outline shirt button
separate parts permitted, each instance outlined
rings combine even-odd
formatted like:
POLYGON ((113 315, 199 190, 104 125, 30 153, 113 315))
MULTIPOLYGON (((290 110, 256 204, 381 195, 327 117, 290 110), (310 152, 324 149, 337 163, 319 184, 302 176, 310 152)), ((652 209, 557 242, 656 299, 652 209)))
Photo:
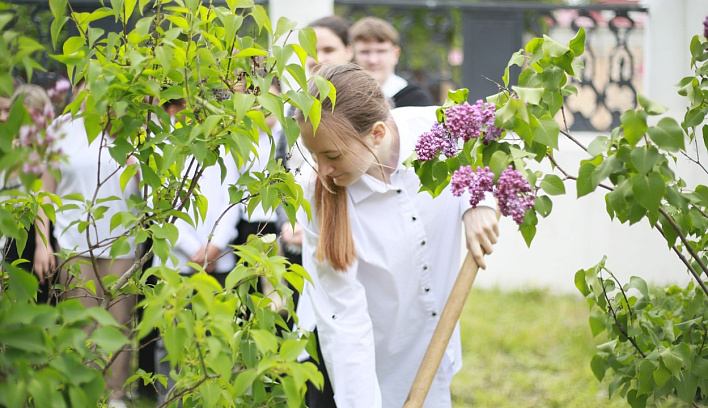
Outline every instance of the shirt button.
POLYGON ((422 246, 426 244, 426 241, 422 241, 421 244, 422 246))
POLYGON ((414 215, 412 218, 412 221, 416 221, 417 219, 414 215))
POLYGON ((423 267, 423 270, 427 270, 428 268, 427 264, 426 266, 425 264, 423 267))
POLYGON ((336 320, 336 315, 332 315, 331 319, 332 317, 332 320, 336 320))
POLYGON ((437 312, 432 312, 432 316, 435 317, 433 316, 437 316, 437 312))
POLYGON ((402 191, 401 189, 397 189, 396 192, 400 194, 402 191))
POLYGON ((430 287, 427 287, 427 285, 424 289, 425 292, 429 292, 430 291, 430 287))

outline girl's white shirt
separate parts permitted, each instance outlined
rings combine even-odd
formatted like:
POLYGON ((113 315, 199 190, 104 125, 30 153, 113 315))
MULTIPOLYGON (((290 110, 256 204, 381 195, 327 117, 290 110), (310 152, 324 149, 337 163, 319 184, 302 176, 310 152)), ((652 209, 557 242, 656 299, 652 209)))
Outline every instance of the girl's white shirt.
MULTIPOLYGON (((345 271, 336 271, 327 263, 317 263, 315 253, 319 237, 317 219, 309 220, 302 212, 298 218, 304 228, 303 265, 312 276, 313 286, 308 285, 303 300, 299 307, 300 327, 311 329, 313 324, 306 309, 311 308, 320 338, 323 355, 333 387, 338 408, 359 407, 399 407, 403 405, 461 265, 462 215, 470 206, 468 198, 452 196, 448 188, 434 199, 427 193, 420 191, 419 179, 412 168, 406 168, 403 163, 413 151, 419 135, 428 130, 436 119, 436 107, 404 107, 392 111, 400 136, 399 164, 391 176, 389 185, 367 174, 348 188, 348 209, 357 255, 357 261, 345 271)), ((458 327, 451 340, 426 400, 425 407, 451 407, 449 387, 453 374, 461 368, 461 353, 458 327)), ((309 182, 304 183, 306 197, 312 198, 314 176, 310 175, 309 182)), ((495 207, 493 197, 487 197, 481 205, 495 207)))
MULTIPOLYGON (((87 230, 89 234, 88 239, 84 230, 80 232, 77 224, 71 225, 76 220, 84 221, 87 219, 86 206, 83 202, 64 200, 64 205, 77 203, 77 207, 57 212, 54 233, 60 248, 74 250, 80 253, 87 251, 90 246, 109 238, 119 236, 125 232, 124 228, 119 226, 111 231, 110 224, 111 219, 116 213, 130 211, 126 200, 133 194, 139 194, 136 177, 131 177, 124 189, 121 188, 120 179, 123 169, 111 156, 107 145, 100 144, 110 142, 110 138, 104 138, 100 135, 89 144, 83 118, 79 117, 73 118, 60 117, 55 120, 64 122, 59 130, 64 136, 57 144, 67 157, 67 161, 60 163, 59 170, 61 177, 57 184, 55 193, 60 196, 80 193, 86 201, 92 198, 98 185, 100 154, 100 178, 103 183, 97 191, 96 201, 112 197, 118 198, 99 204, 108 207, 102 218, 95 221, 95 227, 89 226, 87 230)), ((110 246, 103 246, 95 255, 99 258, 110 258, 110 246)), ((132 251, 116 258, 131 258, 135 256, 133 249, 132 251)), ((128 237, 129 244, 134 250, 133 239, 128 237)), ((87 252, 82 256, 90 256, 87 252)))

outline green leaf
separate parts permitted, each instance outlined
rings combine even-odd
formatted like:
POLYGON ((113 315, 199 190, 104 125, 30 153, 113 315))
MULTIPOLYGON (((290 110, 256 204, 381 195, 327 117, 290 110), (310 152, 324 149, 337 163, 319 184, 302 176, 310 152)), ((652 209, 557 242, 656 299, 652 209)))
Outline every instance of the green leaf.
POLYGON ((684 149, 684 133, 680 125, 679 125, 674 118, 666 117, 660 120, 657 125, 648 129, 649 135, 652 141, 658 145, 659 147, 668 151, 676 151, 684 149))
POLYGON ((641 107, 650 115, 659 115, 665 113, 668 108, 650 99, 645 95, 640 93, 638 96, 638 101, 641 107))
POLYGON ((132 250, 132 246, 128 240, 128 237, 122 236, 115 240, 115 241, 111 246, 110 252, 110 256, 113 258, 129 254, 132 250))
POLYGON ((165 329, 165 334, 162 336, 170 363, 171 362, 175 365, 182 361, 184 354, 184 346, 189 340, 186 330, 182 327, 171 325, 165 329))
POLYGON ((540 184, 540 188, 548 194, 551 195, 561 195, 566 193, 565 187, 563 182, 558 175, 551 174, 546 174, 540 184))
POLYGON ((107 310, 97 307, 93 307, 86 309, 86 314, 97 322, 100 326, 118 326, 118 322, 115 319, 107 310))
POLYGON ((538 120, 538 126, 534 133, 534 141, 553 148, 557 150, 558 148, 558 137, 560 132, 560 128, 557 122, 550 117, 544 116, 538 120))
POLYGON ((124 6, 125 10, 125 16, 120 18, 127 24, 130 20, 130 18, 135 9, 137 2, 137 0, 125 0, 124 6))
POLYGON ((650 396, 646 394, 638 395, 640 391, 634 390, 630 390, 627 394, 627 402, 629 403, 631 408, 645 408, 647 404, 648 397, 650 396))
POLYGON ((259 29, 258 31, 260 35, 262 29, 264 28, 272 35, 273 31, 272 27, 271 22, 268 16, 268 13, 263 6, 258 5, 254 5, 251 11, 251 15, 255 21, 259 29))
POLYGON ((633 149, 630 156, 632 164, 636 167, 639 173, 646 174, 650 172, 653 168, 663 157, 654 146, 640 146, 633 149))
POLYGON ((593 373, 598 380, 598 381, 602 381, 604 377, 606 372, 609 367, 606 360, 598 355, 594 355, 591 360, 590 365, 593 373))
POLYGON ((540 102, 543 95, 544 89, 542 88, 537 88, 519 87, 517 86, 512 88, 518 95, 521 100, 527 103, 534 105, 538 105, 540 102))
POLYGON ((550 37, 544 34, 543 38, 543 42, 542 47, 544 55, 556 58, 560 57, 570 51, 568 47, 561 44, 557 42, 550 37))
POLYGON ((115 15, 115 21, 117 22, 121 15, 123 11, 124 0, 110 0, 111 6, 115 15))
POLYGON ((92 342, 108 352, 113 353, 119 350, 124 346, 130 342, 125 335, 115 327, 109 326, 103 326, 96 329, 91 335, 91 340, 92 342))
POLYGON ((596 166, 591 163, 587 162, 581 165, 576 183, 577 197, 579 198, 588 194, 595 190, 597 185, 593 183, 593 178, 592 176, 596 166))
POLYGON ((624 166, 622 162, 615 156, 609 156, 599 164, 593 172, 592 179, 592 184, 597 187, 602 181, 614 174, 623 170, 624 166))
POLYGON ((7 274, 9 278, 9 292, 18 303, 23 303, 36 298, 39 285, 37 279, 30 273, 22 269, 13 267, 7 269, 7 274))
POLYGON ((638 203, 649 212, 657 212, 665 191, 665 183, 662 178, 658 173, 652 173, 647 176, 637 174, 633 176, 631 180, 632 184, 632 190, 638 203))
POLYGON ((250 388, 253 383, 257 379, 259 375, 257 371, 252 369, 247 370, 243 371, 237 375, 233 383, 233 392, 232 390, 234 396, 240 396, 244 394, 246 390, 250 388))
POLYGON ((49 0, 49 4, 52 14, 53 18, 50 29, 51 34, 52 46, 56 49, 59 37, 62 31, 64 26, 69 19, 66 15, 67 4, 67 0, 49 0))
POLYGON ((586 34, 584 28, 580 27, 576 35, 569 43, 569 47, 573 52, 575 57, 578 57, 584 53, 585 46, 586 34))
POLYGON ((679 398, 688 405, 695 401, 697 397, 697 389, 698 391, 699 380, 696 376, 689 372, 684 372, 682 376, 676 377, 672 381, 677 391, 679 398))
POLYGON ((675 353, 670 349, 664 349, 660 354, 660 358, 661 360, 672 375, 678 378, 682 368, 683 362, 680 356, 675 353))
POLYGON ((17 353, 18 350, 34 353, 48 352, 47 347, 44 343, 44 339, 43 330, 36 326, 22 326, 16 328, 8 329, 4 329, 2 334, 0 334, 0 343, 9 348, 6 352, 17 353))
POLYGON ((496 175, 500 175, 504 170, 508 168, 509 164, 509 157, 505 151, 498 150, 493 153, 491 157, 488 165, 491 171, 496 175))
POLYGON ((541 216, 545 218, 551 213, 552 209, 552 203, 551 199, 547 196, 537 196, 534 200, 534 208, 541 216))
POLYGON ((273 351, 277 350, 278 343, 277 339, 274 334, 264 330, 251 330, 251 336, 255 342, 256 346, 261 353, 273 352, 273 351))
POLYGON ((645 135, 648 129, 646 121, 647 117, 647 113, 643 111, 629 110, 624 113, 620 117, 624 131, 625 137, 631 146, 635 146, 638 141, 645 135))
POLYGON ((138 164, 127 165, 123 171, 120 176, 120 186, 122 191, 125 191, 126 186, 133 177, 137 174, 138 168, 138 164))
POLYGON ((589 153, 592 157, 603 154, 606 152, 611 144, 611 140, 605 136, 597 136, 588 146, 588 155, 589 153))
POLYGON ((549 67, 544 69, 541 75, 542 81, 545 88, 552 92, 558 92, 561 86, 565 83, 566 79, 566 74, 561 68, 555 67, 549 67))
POLYGON ((468 88, 462 88, 455 90, 448 90, 447 97, 448 100, 453 102, 456 104, 461 104, 468 100, 469 92, 468 88))
POLYGON ((275 42, 281 36, 293 30, 297 27, 297 22, 296 22, 284 17, 280 17, 276 25, 276 29, 273 40, 275 42))
POLYGON ((279 353, 280 357, 283 361, 295 361, 305 348, 306 344, 305 341, 290 339, 285 341, 284 341, 280 347, 279 353))
POLYGON ((300 29, 298 35, 298 39, 300 44, 307 54, 313 58, 317 58, 316 48, 317 38, 313 28, 309 27, 300 29))

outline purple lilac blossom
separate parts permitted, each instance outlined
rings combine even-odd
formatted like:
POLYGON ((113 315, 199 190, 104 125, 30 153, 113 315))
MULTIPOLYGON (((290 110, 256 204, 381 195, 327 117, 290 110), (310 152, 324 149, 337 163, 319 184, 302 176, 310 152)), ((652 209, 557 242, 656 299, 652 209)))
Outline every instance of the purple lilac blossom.
POLYGON ((708 16, 707 16, 703 23, 704 27, 704 37, 708 38, 708 16))
POLYGON ((492 192, 494 188, 494 174, 490 171, 489 167, 482 168, 478 166, 475 173, 470 166, 463 166, 455 171, 451 177, 451 191, 453 195, 460 196, 466 192, 470 192, 470 205, 474 208, 483 200, 486 192, 492 192))
POLYGON ((56 142, 64 136, 60 129, 63 123, 68 119, 64 117, 54 121, 54 113, 50 105, 42 111, 33 110, 29 112, 34 124, 21 126, 18 133, 17 146, 30 149, 27 160, 22 167, 23 172, 30 173, 40 174, 46 171, 48 164, 50 168, 56 168, 55 164, 57 164, 63 154, 60 148, 55 147, 56 142))
POLYGON ((498 201, 499 210, 503 216, 511 216, 517 224, 521 224, 524 218, 525 212, 533 207, 533 201, 535 197, 531 192, 531 187, 521 174, 510 166, 502 172, 498 180, 498 184, 494 194, 498 201))
POLYGON ((470 105, 466 102, 447 109, 445 113, 445 123, 448 130, 451 135, 456 138, 461 138, 465 142, 473 138, 479 138, 484 131, 483 141, 487 142, 499 139, 503 130, 494 126, 495 114, 495 105, 478 100, 474 105, 470 105))
POLYGON ((419 138, 415 148, 416 153, 419 161, 429 161, 434 159, 441 150, 449 149, 449 147, 445 145, 447 139, 449 139, 443 127, 438 123, 434 123, 430 131, 423 133, 419 138))

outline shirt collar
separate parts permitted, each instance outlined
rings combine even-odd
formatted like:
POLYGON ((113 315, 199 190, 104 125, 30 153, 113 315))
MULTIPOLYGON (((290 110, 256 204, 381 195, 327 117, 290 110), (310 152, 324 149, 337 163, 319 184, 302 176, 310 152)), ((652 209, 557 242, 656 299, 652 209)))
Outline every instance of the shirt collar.
POLYGON ((384 83, 381 87, 382 91, 387 98, 393 98, 397 93, 408 85, 408 82, 403 78, 395 74, 391 74, 384 83))
MULTIPOLYGON (((354 203, 361 201, 376 193, 384 193, 398 188, 394 185, 396 179, 395 174, 391 175, 391 184, 388 185, 382 181, 368 174, 364 174, 360 179, 348 187, 348 191, 354 203)), ((397 173, 404 168, 403 162, 407 159, 410 153, 414 150, 414 146, 416 142, 416 138, 406 137, 408 134, 408 127, 405 120, 397 120, 397 109, 390 111, 398 128, 399 140, 399 156, 397 166, 394 172, 397 173)))

